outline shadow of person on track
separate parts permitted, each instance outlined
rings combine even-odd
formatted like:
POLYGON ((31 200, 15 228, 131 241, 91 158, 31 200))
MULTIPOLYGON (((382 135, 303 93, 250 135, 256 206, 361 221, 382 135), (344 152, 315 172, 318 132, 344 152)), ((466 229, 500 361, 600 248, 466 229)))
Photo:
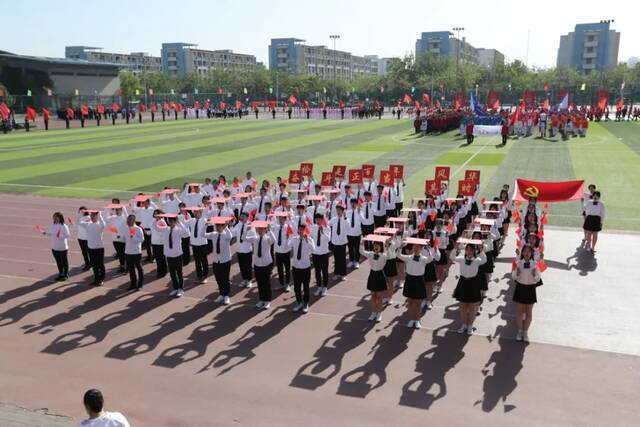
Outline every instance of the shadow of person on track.
POLYGON ((312 360, 302 366, 291 381, 290 386, 311 390, 315 390, 325 384, 340 372, 345 355, 365 342, 367 333, 374 328, 375 324, 366 320, 369 313, 370 302, 364 298, 357 304, 361 308, 342 317, 334 329, 337 332, 324 340, 321 345, 315 352, 312 360))
POLYGON ((0 305, 1 305, 13 299, 18 298, 33 292, 53 286, 53 284, 61 284, 53 280, 43 279, 44 280, 39 280, 29 285, 23 286, 19 286, 1 293, 0 294, 0 305))
POLYGON ((457 323, 459 315, 457 303, 445 307, 444 317, 451 320, 451 322, 436 329, 432 332, 431 348, 419 355, 416 360, 415 371, 419 374, 407 382, 402 388, 402 392, 399 401, 399 405, 422 409, 429 409, 436 401, 445 397, 447 393, 446 375, 462 360, 465 354, 463 350, 468 341, 468 336, 451 332, 451 328, 457 323), (437 388, 437 392, 431 390, 435 385, 437 388))
POLYGON ((337 392, 337 394, 346 396, 364 398, 372 391, 383 386, 387 380, 387 376, 386 369, 390 363, 408 348, 408 344, 415 330, 416 329, 406 327, 402 324, 403 315, 400 315, 391 321, 384 329, 392 329, 388 336, 380 336, 369 352, 371 358, 361 366, 354 369, 346 373, 341 377, 337 392))
POLYGON ((84 329, 64 334, 58 337, 41 352, 45 353, 60 355, 76 349, 86 347, 100 342, 104 340, 110 331, 118 327, 126 324, 164 304, 169 301, 166 297, 152 294, 139 295, 134 299, 124 308, 120 310, 106 315, 94 322, 84 327, 84 329))
POLYGON ((216 304, 206 299, 200 301, 189 309, 185 311, 174 312, 153 326, 155 329, 151 332, 147 334, 118 344, 111 348, 105 355, 106 357, 124 360, 137 356, 148 353, 154 350, 164 338, 182 329, 206 316, 216 309, 216 304))
POLYGON ((568 266, 568 270, 575 269, 579 271, 579 275, 583 276, 587 276, 590 272, 594 272, 597 268, 598 264, 597 259, 594 253, 590 253, 582 248, 577 248, 575 253, 566 260, 568 266), (574 263, 570 262, 575 259, 574 263))
POLYGON ((174 368, 184 363, 190 362, 204 356, 209 345, 215 341, 228 335, 234 332, 238 326, 248 321, 259 313, 251 304, 237 304, 228 306, 216 315, 213 321, 195 328, 191 333, 186 342, 165 349, 155 360, 152 365, 168 368, 174 368))

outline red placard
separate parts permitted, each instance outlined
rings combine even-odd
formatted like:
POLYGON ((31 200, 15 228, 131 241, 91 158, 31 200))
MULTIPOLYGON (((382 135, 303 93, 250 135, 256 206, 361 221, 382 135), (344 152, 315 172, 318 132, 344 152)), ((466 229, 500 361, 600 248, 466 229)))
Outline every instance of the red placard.
POLYGON ((426 180, 425 183, 425 194, 430 195, 439 195, 440 193, 440 184, 439 180, 426 180))
POLYGON ((449 181, 450 175, 450 167, 448 166, 436 166, 435 171, 435 178, 436 180, 440 180, 449 181))
POLYGON ((384 170, 380 171, 380 181, 379 183, 384 186, 392 186, 393 184, 393 179, 392 172, 388 170, 384 170))
POLYGON ((334 165, 332 169, 332 172, 335 178, 339 178, 343 179, 345 176, 346 170, 346 166, 344 165, 334 165))
POLYGON ((292 184, 300 184, 302 181, 302 175, 300 170, 290 170, 289 177, 289 183, 292 184))
POLYGON ((458 193, 464 196, 473 196, 475 192, 475 188, 476 182, 472 181, 464 180, 459 180, 458 189, 458 193))
POLYGON ((404 167, 403 165, 393 164, 395 165, 390 165, 389 169, 392 173, 392 177, 395 179, 402 179, 403 177, 404 167))
POLYGON ((327 186, 331 187, 335 185, 335 178, 333 172, 322 172, 321 179, 321 186, 325 187, 327 186))
POLYGON ((313 163, 301 163, 300 168, 301 173, 303 177, 307 177, 312 175, 313 169, 313 163))
POLYGON ((480 170, 465 170, 465 176, 464 180, 468 181, 472 181, 478 183, 480 182, 480 170))
POLYGON ((350 169, 349 172, 349 183, 352 184, 362 184, 363 182, 363 173, 361 169, 350 169))
POLYGON ((362 165, 362 170, 363 178, 369 180, 374 179, 375 169, 375 165, 362 165))

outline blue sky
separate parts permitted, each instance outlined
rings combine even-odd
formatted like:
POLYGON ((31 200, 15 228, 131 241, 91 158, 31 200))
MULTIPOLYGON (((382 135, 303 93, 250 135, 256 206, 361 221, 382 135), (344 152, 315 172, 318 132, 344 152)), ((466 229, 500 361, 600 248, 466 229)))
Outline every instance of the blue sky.
POLYGON ((461 25, 469 42, 477 47, 495 48, 503 52, 509 59, 527 59, 527 32, 530 36, 528 63, 535 66, 555 66, 559 36, 571 31, 577 22, 596 22, 602 19, 616 19, 613 28, 621 32, 620 61, 640 54, 640 28, 637 21, 640 7, 631 2, 567 1, 532 0, 521 2, 498 0, 480 2, 468 0, 449 1, 349 0, 297 0, 221 0, 199 1, 192 0, 118 1, 93 1, 42 0, 37 2, 14 2, 2 22, 4 36, 0 42, 0 49, 23 54, 64 57, 64 45, 85 45, 102 47, 108 51, 120 52, 145 51, 158 56, 162 42, 181 41, 195 43, 205 49, 232 49, 237 52, 253 54, 267 65, 267 47, 271 37, 296 37, 307 40, 308 44, 331 44, 329 34, 341 34, 336 47, 360 55, 400 56, 413 51, 416 39, 422 31, 446 30, 461 25))

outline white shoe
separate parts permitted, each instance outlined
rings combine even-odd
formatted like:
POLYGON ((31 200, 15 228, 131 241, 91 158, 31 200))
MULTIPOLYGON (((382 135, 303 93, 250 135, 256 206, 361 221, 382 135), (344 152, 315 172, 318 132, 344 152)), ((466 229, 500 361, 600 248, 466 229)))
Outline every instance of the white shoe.
POLYGON ((407 324, 408 329, 409 328, 413 328, 415 323, 415 321, 414 320, 410 320, 407 324))
POLYGON ((321 292, 321 296, 324 296, 322 297, 326 296, 328 291, 326 287, 323 287, 321 292))
POLYGON ((183 289, 179 289, 176 294, 176 297, 180 297, 184 296, 184 291, 183 289))
POLYGON ((370 321, 374 321, 376 319, 377 313, 373 312, 372 313, 369 317, 368 320, 370 321))
POLYGON ((223 305, 229 305, 230 303, 230 297, 228 296, 224 296, 223 301, 223 305))
POLYGON ((174 289, 174 290, 171 291, 169 295, 172 297, 176 296, 177 292, 178 291, 174 289))
POLYGON ((420 321, 415 321, 414 324, 414 328, 417 329, 421 329, 422 325, 421 325, 420 321))
POLYGON ((522 341, 523 337, 523 331, 519 330, 516 335, 516 338, 515 336, 516 341, 522 341))
POLYGON ((263 308, 264 304, 264 302, 263 301, 259 301, 256 305, 256 308, 260 309, 263 308))
POLYGON ((468 325, 464 324, 456 331, 460 334, 464 333, 466 331, 467 327, 467 326, 468 325))
POLYGON ((391 300, 388 297, 384 297, 382 300, 383 305, 384 304, 386 304, 391 300))
POLYGON ((266 302, 264 303, 263 304, 262 309, 265 310, 269 309, 270 307, 270 302, 266 302))
POLYGON ((341 281, 345 281, 346 280, 346 276, 339 276, 339 280, 341 281))
POLYGON ((473 328, 472 326, 468 326, 467 329, 467 335, 469 335, 469 336, 473 334, 473 328))
POLYGON ((426 304, 426 310, 430 310, 433 309, 433 305, 431 301, 427 301, 426 304))
POLYGON ((349 261, 347 264, 347 268, 349 268, 353 267, 353 262, 349 261))
POLYGON ((382 317, 381 313, 377 313, 375 317, 375 322, 378 323, 382 321, 382 317))
POLYGON ((222 295, 219 295, 214 301, 214 303, 219 303, 223 302, 224 298, 222 295))
POLYGON ((245 283, 245 287, 247 288, 251 288, 252 286, 252 285, 251 281, 246 281, 245 283))
POLYGON ((404 287, 404 281, 402 280, 398 282, 398 287, 399 289, 403 289, 404 287))
POLYGON ((302 308, 303 313, 308 313, 309 309, 309 308, 308 304, 304 304, 302 308))
POLYGON ((315 296, 320 296, 322 292, 322 287, 316 287, 316 289, 314 293, 315 296))
POLYGON ((302 308, 302 303, 296 303, 296 304, 292 310, 293 312, 297 312, 301 310, 302 308))
POLYGON ((421 309, 424 310, 426 309, 427 305, 427 301, 425 300, 424 299, 421 303, 421 309))
POLYGON ((291 287, 288 285, 284 288, 284 292, 289 292, 291 291, 291 287))
POLYGON ((522 336, 522 341, 526 343, 530 342, 529 341, 529 339, 527 331, 523 331, 522 336))
POLYGON ((357 261, 353 263, 353 268, 358 269, 359 269, 360 266, 359 261, 358 263, 357 261))
POLYGON ((209 281, 208 280, 207 278, 203 278, 200 282, 201 284, 205 284, 209 281))

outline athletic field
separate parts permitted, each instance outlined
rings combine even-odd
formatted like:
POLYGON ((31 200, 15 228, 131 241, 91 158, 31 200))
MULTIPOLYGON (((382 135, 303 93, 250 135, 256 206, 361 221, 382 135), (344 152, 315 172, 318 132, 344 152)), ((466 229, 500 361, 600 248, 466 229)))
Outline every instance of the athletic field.
MULTIPOLYGON (((640 186, 640 126, 635 122, 591 124, 587 138, 574 138, 567 142, 557 140, 511 139, 505 148, 499 146, 499 137, 479 137, 470 147, 453 132, 438 136, 416 137, 409 120, 338 121, 334 120, 247 120, 186 120, 111 126, 0 135, 0 192, 25 193, 53 196, 104 198, 116 195, 125 198, 137 192, 154 192, 166 185, 175 187, 187 182, 224 174, 228 179, 251 170, 256 177, 272 179, 279 175, 286 177, 289 169, 297 168, 301 161, 313 161, 317 177, 336 163, 358 166, 364 163, 375 163, 378 171, 392 163, 404 163, 408 196, 421 195, 425 179, 432 178, 435 165, 450 165, 455 189, 466 168, 480 169, 482 192, 485 197, 494 197, 505 182, 513 185, 515 177, 543 180, 585 179, 587 183, 595 183, 602 192, 607 211, 605 229, 640 230, 640 201, 635 194, 640 186)), ((552 204, 550 219, 552 225, 580 227, 582 220, 579 203, 552 204)))

